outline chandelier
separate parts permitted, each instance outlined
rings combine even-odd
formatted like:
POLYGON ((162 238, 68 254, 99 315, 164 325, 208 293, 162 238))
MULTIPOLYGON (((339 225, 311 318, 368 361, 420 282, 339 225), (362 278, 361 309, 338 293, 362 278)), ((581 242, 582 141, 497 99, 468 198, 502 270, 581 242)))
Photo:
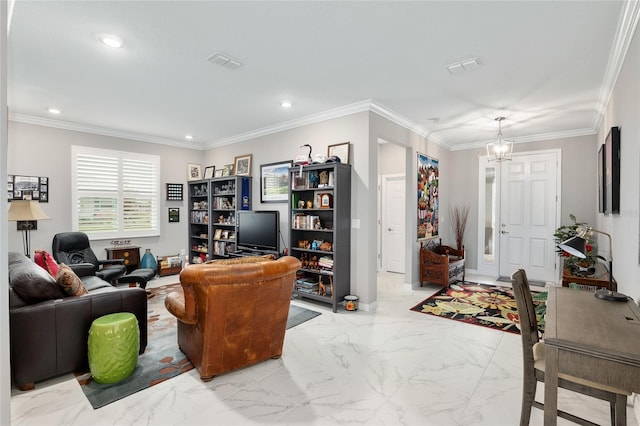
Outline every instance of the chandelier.
POLYGON ((487 154, 489 158, 489 161, 497 161, 495 162, 510 161, 512 158, 513 142, 503 139, 501 128, 501 121, 505 119, 505 117, 498 117, 494 120, 498 122, 499 128, 498 135, 498 139, 494 141, 489 142, 486 144, 487 154))

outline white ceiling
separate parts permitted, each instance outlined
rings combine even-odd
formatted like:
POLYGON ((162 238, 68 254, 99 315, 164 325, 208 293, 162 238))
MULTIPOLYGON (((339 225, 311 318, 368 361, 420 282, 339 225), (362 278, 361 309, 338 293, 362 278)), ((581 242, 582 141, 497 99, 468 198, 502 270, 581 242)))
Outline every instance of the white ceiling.
POLYGON ((619 1, 513 1, 339 2, 89 1, 16 1, 9 34, 8 99, 11 119, 173 144, 206 148, 345 113, 370 109, 401 123, 453 150, 473 147, 497 136, 496 116, 504 115, 503 132, 505 138, 526 141, 595 133, 637 22, 638 4, 619 1), (473 57, 479 58, 480 68, 452 76, 444 66, 473 57), (216 51, 245 63, 234 72, 206 61, 216 51), (115 33, 125 41, 124 49, 109 49, 98 43, 97 34, 115 33), (293 108, 284 111, 279 104, 282 99, 293 100, 293 108), (54 117, 47 111, 50 106, 59 107, 63 113, 54 117), (183 140, 186 133, 195 135, 192 142, 183 140))

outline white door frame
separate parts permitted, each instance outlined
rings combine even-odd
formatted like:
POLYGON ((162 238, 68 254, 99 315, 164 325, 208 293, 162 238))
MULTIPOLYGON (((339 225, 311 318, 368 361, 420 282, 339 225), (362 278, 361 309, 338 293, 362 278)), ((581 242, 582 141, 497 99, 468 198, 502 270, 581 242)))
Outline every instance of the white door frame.
MULTIPOLYGON (((493 275, 498 276, 500 269, 500 239, 498 235, 499 230, 497 224, 501 223, 500 211, 501 199, 501 163, 489 162, 488 157, 485 155, 478 158, 479 169, 478 176, 478 215, 477 270, 479 274, 486 275, 493 275), (485 189, 485 169, 489 167, 495 167, 496 171, 496 225, 493 230, 494 232, 493 238, 495 242, 494 260, 493 264, 487 264, 484 260, 484 244, 485 238, 484 233, 485 189)), ((557 166, 556 187, 557 200, 556 219, 556 229, 561 220, 561 208, 562 192, 561 194, 562 172, 561 149, 547 149, 549 150, 530 151, 514 153, 512 157, 534 155, 551 153, 556 155, 557 166)), ((558 260, 556 259, 555 269, 558 270, 558 260)), ((556 272, 555 276, 559 276, 556 272)))

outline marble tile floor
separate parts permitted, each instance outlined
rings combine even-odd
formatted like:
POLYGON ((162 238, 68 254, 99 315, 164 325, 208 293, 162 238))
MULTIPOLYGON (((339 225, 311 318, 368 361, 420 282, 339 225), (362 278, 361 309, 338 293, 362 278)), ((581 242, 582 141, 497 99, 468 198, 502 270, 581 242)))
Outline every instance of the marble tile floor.
MULTIPOLYGON (((328 306, 293 300, 294 304, 321 311, 322 315, 287 331, 283 357, 220 376, 207 383, 202 382, 194 370, 96 410, 91 407, 71 374, 37 384, 35 390, 26 393, 12 389, 11 409, 12 425, 329 425, 352 424, 381 425, 517 425, 519 421, 522 382, 520 336, 409 311, 415 305, 437 290, 435 286, 410 291, 403 283, 404 275, 380 273, 378 283, 379 306, 375 313, 362 311, 350 312, 340 310, 335 315, 328 306)), ((560 390, 559 407, 603 425, 609 424, 609 409, 606 403, 560 390)), ((149 288, 177 281, 175 276, 157 279, 149 283, 149 288)), ((530 425, 542 425, 542 411, 533 408, 530 425)), ((631 406, 627 410, 629 426, 638 424, 631 406)), ((492 282, 490 278, 468 276, 467 281, 492 282)), ((538 400, 543 401, 543 392, 539 385, 538 400)), ((559 418, 558 425, 571 424, 559 418)))

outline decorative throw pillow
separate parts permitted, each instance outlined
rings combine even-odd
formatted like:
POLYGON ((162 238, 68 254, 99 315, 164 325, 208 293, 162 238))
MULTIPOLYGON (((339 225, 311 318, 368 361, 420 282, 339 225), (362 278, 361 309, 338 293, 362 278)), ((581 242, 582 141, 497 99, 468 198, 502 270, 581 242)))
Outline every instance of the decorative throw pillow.
POLYGON ((13 252, 9 254, 9 285, 20 298, 28 304, 32 304, 47 300, 61 298, 65 295, 57 284, 55 279, 44 270, 36 265, 24 255, 13 252))
POLYGON ((67 294, 71 296, 81 296, 89 293, 80 279, 73 271, 70 267, 63 263, 59 265, 59 271, 56 280, 58 284, 63 290, 67 294))
POLYGON ((51 255, 47 251, 43 250, 35 250, 34 258, 34 262, 47 271, 52 277, 56 278, 58 274, 59 270, 59 265, 51 255))

